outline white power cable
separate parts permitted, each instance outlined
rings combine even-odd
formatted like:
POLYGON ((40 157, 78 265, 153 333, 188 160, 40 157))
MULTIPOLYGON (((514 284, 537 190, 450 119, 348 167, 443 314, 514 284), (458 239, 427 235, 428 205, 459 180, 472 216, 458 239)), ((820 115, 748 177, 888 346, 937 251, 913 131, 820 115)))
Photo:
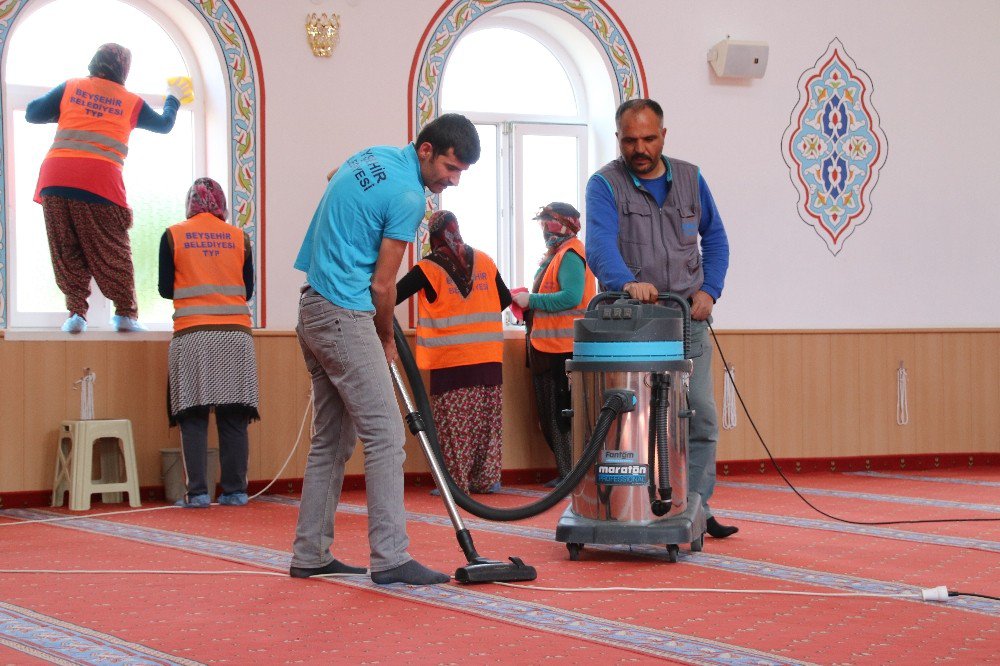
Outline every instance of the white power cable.
POLYGON ((93 385, 97 375, 88 367, 84 369, 84 375, 79 379, 74 382, 74 391, 78 386, 81 393, 81 397, 80 420, 94 420, 94 408, 93 385))
MULTIPOLYGON (((497 585, 528 590, 554 592, 652 592, 750 594, 783 595, 819 597, 917 599, 928 601, 947 601, 949 595, 946 585, 923 589, 918 592, 885 593, 821 592, 760 589, 686 588, 642 588, 618 586, 578 588, 541 586, 496 582, 497 585)), ((256 575, 288 577, 287 573, 262 570, 86 570, 22 569, 0 569, 1 574, 45 574, 49 575, 78 574, 95 575, 99 574, 118 575, 140 574, 145 575, 256 575)), ((367 576, 368 574, 331 573, 314 576, 312 578, 327 578, 367 576)))
MULTIPOLYGON (((167 509, 182 508, 175 505, 166 505, 166 506, 132 509, 94 514, 69 516, 62 516, 44 519, 26 520, 7 523, 0 523, 0 527, 55 522, 60 522, 90 518, 103 518, 107 516, 127 514, 167 509)), ((310 389, 309 401, 303 415, 297 435, 292 447, 281 468, 270 482, 261 490, 247 499, 254 499, 267 491, 277 480, 285 470, 300 442, 307 418, 311 410, 313 399, 313 393, 310 389)))
POLYGON ((897 407, 896 420, 897 424, 901 426, 909 423, 908 403, 907 394, 907 373, 901 360, 897 372, 897 407))
MULTIPOLYGON (((299 429, 292 447, 282 466, 275 476, 263 489, 248 498, 253 499, 259 496, 269 489, 277 480, 285 470, 300 442, 307 418, 312 408, 314 396, 313 389, 310 388, 309 399, 301 421, 299 429)), ((310 430, 312 435, 312 423, 310 430)))
POLYGON ((528 585, 499 582, 495 584, 511 587, 538 591, 561 592, 644 592, 713 593, 784 595, 822 597, 838 597, 857 598, 861 597, 884 598, 913 598, 929 601, 944 601, 948 599, 948 589, 944 586, 923 589, 919 592, 881 593, 861 593, 847 592, 833 593, 762 589, 681 588, 642 588, 615 586, 607 587, 565 588, 528 585))
POLYGON ((724 390, 722 412, 722 428, 726 430, 733 430, 737 425, 737 417, 736 400, 734 382, 735 368, 727 365, 724 369, 724 390))

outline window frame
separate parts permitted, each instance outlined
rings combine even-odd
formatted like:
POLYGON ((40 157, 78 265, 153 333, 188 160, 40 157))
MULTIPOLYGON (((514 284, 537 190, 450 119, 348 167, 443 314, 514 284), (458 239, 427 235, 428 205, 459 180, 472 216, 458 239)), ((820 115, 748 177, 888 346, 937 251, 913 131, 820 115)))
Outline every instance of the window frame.
MULTIPOLYGON (((192 79, 195 96, 194 102, 178 109, 178 114, 190 113, 193 143, 191 150, 192 173, 205 173, 207 164, 206 107, 201 83, 204 79, 194 50, 183 33, 172 20, 157 8, 141 0, 117 0, 123 4, 142 13, 165 33, 177 50, 192 79)), ((50 91, 52 87, 6 81, 4 93, 4 123, 9 130, 5 148, 8 172, 7 183, 9 192, 16 193, 19 178, 37 179, 37 174, 17 167, 17 152, 14 146, 15 114, 25 111, 27 104, 50 91)), ((18 287, 20 267, 16 243, 10 243, 7 263, 8 327, 13 329, 40 328, 59 328, 66 317, 66 308, 48 311, 21 311, 18 301, 18 287)), ((102 293, 92 279, 91 284, 92 293, 88 300, 88 330, 112 330, 110 322, 114 307, 110 299, 102 293)), ((18 216, 16 195, 9 197, 7 225, 7 238, 16 239, 18 231, 18 216)), ((31 6, 14 27, 8 39, 37 11, 44 6, 69 0, 48 0, 31 6)), ((164 94, 131 90, 153 109, 162 107, 164 94)), ((142 321, 151 330, 169 330, 173 327, 169 321, 152 323, 142 321)), ((4 63, 5 68, 11 55, 8 51, 4 63)))
MULTIPOLYGON (((494 125, 497 129, 497 168, 496 255, 494 259, 500 273, 511 288, 517 286, 526 272, 526 267, 533 259, 525 256, 525 226, 520 218, 523 205, 523 140, 525 136, 570 136, 577 139, 577 182, 578 200, 573 202, 584 215, 586 183, 593 158, 589 150, 588 138, 592 130, 582 76, 571 54, 553 38, 538 27, 526 21, 507 17, 498 17, 470 29, 462 38, 484 31, 501 29, 515 31, 533 40, 550 52, 565 73, 577 110, 576 115, 549 115, 525 113, 500 113, 448 107, 442 111, 463 113, 474 125, 494 125)), ((505 315, 505 326, 513 327, 516 323, 508 311, 505 315)), ((447 64, 440 83, 443 90, 448 73, 447 64)), ((447 200, 447 189, 441 199, 447 200)))
MULTIPOLYGON (((174 0, 119 0, 145 13, 170 35, 193 75, 196 94, 204 103, 204 132, 193 126, 195 137, 209 137, 196 140, 195 155, 203 156, 207 163, 204 173, 211 175, 226 187, 233 224, 250 235, 253 248, 257 290, 249 303, 254 327, 266 327, 266 274, 264 267, 266 236, 266 182, 265 135, 263 102, 265 93, 261 62, 255 38, 243 14, 232 0, 215 0, 211 3, 179 3, 174 0)), ((0 80, 0 101, 4 110, 0 117, 0 138, 5 150, 0 155, 0 329, 6 329, 8 335, 49 340, 50 330, 10 329, 10 286, 8 268, 12 249, 8 233, 12 200, 15 196, 11 178, 10 141, 12 117, 6 97, 7 82, 5 77, 0 80)), ((9 37, 24 18, 53 0, 11 0, 0 15, 0 67, 6 68, 9 37)), ((94 332, 98 339, 105 333, 94 332)))

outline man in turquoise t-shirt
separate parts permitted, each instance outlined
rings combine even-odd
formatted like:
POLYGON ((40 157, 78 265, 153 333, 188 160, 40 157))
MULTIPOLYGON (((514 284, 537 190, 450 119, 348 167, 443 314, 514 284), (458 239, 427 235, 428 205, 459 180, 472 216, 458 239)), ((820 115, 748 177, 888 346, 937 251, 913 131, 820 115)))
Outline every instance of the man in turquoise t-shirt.
POLYGON ((481 150, 475 125, 459 114, 445 114, 424 127, 414 143, 402 148, 378 146, 356 153, 334 172, 313 217, 294 266, 306 273, 296 330, 313 385, 314 433, 305 471, 290 576, 300 578, 333 573, 366 573, 364 568, 350 566, 334 559, 330 551, 334 538, 333 520, 340 495, 346 463, 360 438, 364 450, 372 581, 379 583, 435 584, 449 581, 449 575, 428 569, 409 556, 403 499, 404 431, 398 412, 388 364, 397 357, 392 328, 396 278, 407 244, 413 241, 425 210, 425 188, 436 194, 458 183, 462 172, 478 160, 481 150))

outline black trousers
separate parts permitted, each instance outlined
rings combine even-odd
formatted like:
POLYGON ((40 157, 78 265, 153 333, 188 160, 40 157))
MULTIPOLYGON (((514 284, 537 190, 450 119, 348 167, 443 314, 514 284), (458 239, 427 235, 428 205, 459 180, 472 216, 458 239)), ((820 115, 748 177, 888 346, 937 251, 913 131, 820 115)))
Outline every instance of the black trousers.
MULTIPOLYGON (((249 445, 248 436, 249 415, 243 406, 219 406, 215 408, 220 454, 221 478, 220 483, 223 494, 246 492, 249 445)), ((186 485, 188 497, 201 494, 210 494, 208 488, 208 427, 210 406, 189 409, 176 416, 180 428, 187 481, 186 485)))

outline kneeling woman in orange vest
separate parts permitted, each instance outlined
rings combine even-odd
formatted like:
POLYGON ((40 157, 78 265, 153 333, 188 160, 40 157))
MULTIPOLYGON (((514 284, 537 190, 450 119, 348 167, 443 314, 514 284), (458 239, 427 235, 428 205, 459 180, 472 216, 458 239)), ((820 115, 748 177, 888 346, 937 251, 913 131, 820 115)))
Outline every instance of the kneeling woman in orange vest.
POLYGON ((248 422, 258 419, 258 377, 248 304, 254 290, 254 272, 250 239, 245 232, 226 223, 227 211, 225 195, 219 183, 209 178, 197 179, 188 194, 186 213, 189 219, 169 227, 160 241, 159 294, 174 301, 174 334, 169 347, 169 412, 171 425, 180 424, 188 491, 178 505, 190 508, 209 507, 213 480, 207 479, 207 435, 209 414, 214 408, 220 448, 221 486, 220 504, 240 506, 247 504, 248 422))
POLYGON ((502 465, 502 382, 503 332, 501 312, 512 303, 510 294, 491 257, 463 243, 455 215, 448 211, 437 211, 429 219, 431 252, 397 283, 397 304, 414 294, 418 294, 418 319, 416 331, 416 360, 419 368, 430 371, 430 399, 437 432, 447 468, 455 482, 464 492, 487 493, 499 490, 502 465))
POLYGON ((572 468, 572 446, 569 417, 563 416, 563 410, 571 408, 569 386, 564 365, 573 352, 573 322, 584 315, 586 306, 596 293, 595 278, 586 264, 584 245, 577 237, 580 227, 580 214, 571 204, 554 202, 542 208, 535 219, 540 220, 547 250, 537 270, 531 294, 519 293, 514 295, 515 304, 528 311, 526 318, 528 347, 527 357, 531 372, 541 428, 544 436, 555 458, 559 479, 568 475, 572 468))

